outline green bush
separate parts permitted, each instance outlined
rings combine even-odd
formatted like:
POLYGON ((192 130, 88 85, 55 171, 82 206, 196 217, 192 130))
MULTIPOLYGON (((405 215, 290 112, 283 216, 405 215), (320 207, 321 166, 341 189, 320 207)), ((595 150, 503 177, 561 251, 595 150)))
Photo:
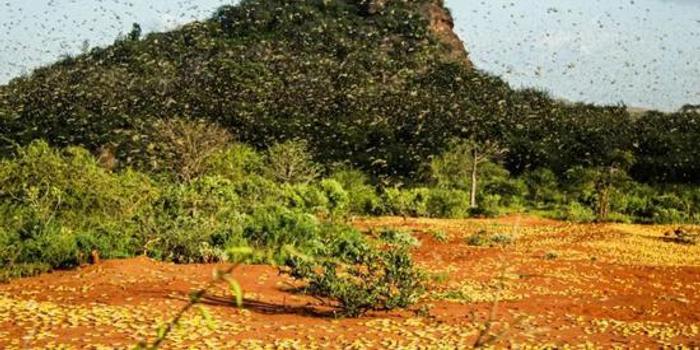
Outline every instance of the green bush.
POLYGON ((224 247, 240 245, 242 238, 242 225, 244 218, 238 210, 240 202, 237 187, 228 180, 220 177, 203 177, 186 184, 175 184, 167 187, 160 198, 154 204, 149 211, 138 217, 137 222, 141 234, 140 239, 143 243, 143 250, 153 257, 180 263, 203 262, 211 262, 225 260, 224 247))
POLYGON ((339 182, 331 179, 325 179, 320 182, 319 186, 324 195, 328 199, 328 203, 327 207, 329 214, 333 217, 344 215, 347 211, 349 206, 349 196, 348 194, 339 182))
POLYGON ((562 201, 563 197, 559 190, 558 180, 554 172, 546 168, 539 168, 521 175, 524 183, 525 183, 527 190, 527 198, 537 206, 542 205, 550 205, 559 203, 562 201))
POLYGON ((424 290, 422 284, 423 277, 414 266, 407 247, 403 246, 395 246, 384 248, 365 246, 359 254, 355 255, 353 261, 342 261, 336 258, 308 259, 297 257, 293 257, 287 260, 288 272, 292 277, 306 282, 305 292, 309 294, 335 301, 341 316, 357 317, 373 310, 384 311, 406 307, 415 302, 422 294, 424 290))
POLYGON ((136 133, 141 135, 134 138, 128 138, 126 142, 118 145, 118 153, 128 152, 128 154, 119 156, 120 158, 129 160, 129 163, 145 171, 153 173, 164 173, 181 181, 187 182, 206 174, 210 167, 210 158, 216 154, 225 150, 230 143, 232 138, 229 132, 217 124, 209 121, 183 118, 163 118, 165 119, 145 120, 144 127, 139 127, 136 133))
MULTIPOLYGON (((527 192, 527 188, 523 180, 509 178, 497 178, 485 184, 483 193, 485 194, 478 203, 487 208, 495 209, 502 205, 508 207, 515 206, 519 206, 523 204, 527 192), (498 196, 498 203, 494 203, 492 202, 487 204, 483 203, 484 198, 489 196, 498 196)), ((491 198, 492 201, 495 198, 491 198)))
POLYGON ((223 177, 235 183, 244 181, 248 176, 261 173, 263 168, 263 160, 262 155, 249 146, 240 144, 234 144, 211 155, 206 161, 205 167, 206 169, 206 175, 223 177))
POLYGON ((411 233, 395 229, 384 228, 379 233, 379 239, 380 239, 388 243, 404 246, 412 247, 419 246, 420 243, 411 233))
POLYGON ((362 215, 372 215, 381 214, 383 210, 383 204, 381 199, 373 186, 368 185, 369 181, 367 175, 357 170, 341 170, 334 173, 330 178, 341 184, 348 194, 349 206, 350 212, 362 215))
POLYGON ((319 177, 321 173, 321 166, 313 161, 312 156, 305 141, 297 140, 295 141, 288 141, 271 146, 266 153, 264 171, 268 178, 279 183, 290 183, 294 184, 301 183, 309 183, 319 177))
POLYGON ((283 188, 274 182, 258 175, 252 175, 247 177, 246 177, 244 181, 234 183, 234 189, 240 200, 241 210, 246 213, 252 211, 256 206, 279 203, 284 197, 283 188))
POLYGON ((86 261, 92 250, 98 250, 102 256, 109 258, 133 255, 139 248, 138 230, 134 222, 159 196, 159 191, 155 183, 146 176, 129 170, 113 173, 101 167, 86 150, 74 147, 61 150, 51 149, 45 142, 37 141, 26 147, 18 150, 15 158, 0 160, 0 229, 3 233, 0 249, 13 251, 12 256, 0 256, 4 267, 38 265, 54 268, 71 267, 86 261))
POLYGON ((570 202, 564 209, 562 213, 562 218, 569 221, 576 222, 580 222, 582 223, 595 221, 596 217, 593 210, 577 202, 570 202))
POLYGON ((412 203, 412 197, 410 192, 402 190, 398 188, 385 188, 382 197, 384 202, 385 214, 401 216, 409 216, 412 203))
POLYGON ((481 230, 466 238, 466 243, 471 246, 483 247, 484 246, 492 247, 508 245, 513 243, 514 239, 511 235, 499 233, 493 234, 485 230, 481 230))
POLYGON ((475 208, 469 208, 468 211, 470 216, 475 217, 495 217, 500 214, 500 210, 501 196, 496 194, 491 195, 487 195, 481 198, 479 202, 479 206, 475 208))
POLYGON ((462 218, 468 213, 469 207, 469 196, 466 192, 458 190, 433 189, 430 194, 427 205, 427 210, 431 217, 444 218, 462 218))
POLYGON ((317 218, 310 214, 294 210, 278 205, 271 205, 258 208, 250 215, 246 219, 243 229, 243 236, 250 246, 266 253, 267 262, 284 263, 283 247, 290 246, 306 254, 315 255, 324 248, 321 235, 321 225, 317 218))
POLYGON ((328 209, 329 204, 329 200, 325 193, 319 186, 308 184, 300 184, 296 186, 297 190, 303 200, 304 206, 304 210, 313 213, 325 213, 328 209))
POLYGON ((416 217, 424 217, 429 216, 429 211, 428 209, 431 192, 430 188, 414 188, 409 191, 410 201, 409 207, 408 209, 409 215, 416 217))

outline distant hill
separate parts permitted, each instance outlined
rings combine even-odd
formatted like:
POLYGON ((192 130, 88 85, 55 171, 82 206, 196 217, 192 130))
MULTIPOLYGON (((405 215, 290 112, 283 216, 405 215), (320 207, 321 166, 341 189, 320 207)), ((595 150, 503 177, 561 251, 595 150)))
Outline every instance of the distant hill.
POLYGON ((417 177, 429 158, 443 150, 452 137, 498 142, 510 150, 505 161, 511 171, 518 172, 543 165, 561 172, 575 165, 591 166, 605 161, 613 149, 630 149, 635 137, 625 108, 562 104, 535 90, 514 91, 502 80, 479 71, 471 63, 465 47, 454 32, 451 15, 440 0, 242 0, 239 5, 220 7, 208 21, 190 23, 176 30, 140 37, 137 30, 106 47, 41 68, 0 88, 0 146, 7 153, 14 144, 23 144, 40 137, 57 146, 80 144, 93 150, 112 148, 123 165, 129 165, 149 144, 149 127, 156 119, 173 117, 207 119, 228 129, 241 141, 263 148, 283 139, 307 138, 318 159, 327 163, 345 162, 379 176, 417 177))

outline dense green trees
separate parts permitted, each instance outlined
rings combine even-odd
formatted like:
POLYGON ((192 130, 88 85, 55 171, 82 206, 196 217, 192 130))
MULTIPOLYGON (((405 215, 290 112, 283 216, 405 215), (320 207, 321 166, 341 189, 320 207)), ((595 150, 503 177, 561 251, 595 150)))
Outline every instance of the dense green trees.
MULTIPOLYGON (((202 155, 219 150, 215 141, 232 137, 259 150, 287 140, 305 139, 315 161, 327 165, 338 164, 366 172, 372 182, 418 186, 430 180, 430 164, 448 149, 452 139, 469 140, 480 147, 504 151, 501 164, 514 176, 548 168, 558 180, 565 179, 568 171, 575 168, 602 169, 620 168, 614 159, 622 153, 634 161, 621 167, 635 180, 651 183, 698 183, 700 117, 697 107, 689 106, 676 113, 651 112, 632 117, 623 105, 605 107, 556 101, 544 92, 530 89, 514 90, 501 80, 454 60, 449 48, 432 33, 424 6, 429 0, 389 1, 383 6, 356 0, 307 1, 273 0, 246 0, 237 5, 221 7, 208 21, 190 24, 176 30, 142 37, 135 26, 130 38, 45 67, 0 88, 0 151, 11 156, 15 147, 42 137, 54 146, 80 145, 99 155, 101 160, 116 167, 134 167, 152 172, 167 170, 184 179, 196 177, 207 165, 197 161, 202 155), (183 144, 173 144, 167 140, 182 137, 178 130, 198 127, 213 130, 183 144)), ((470 193, 472 207, 478 201, 478 162, 471 162, 472 174, 476 163, 477 189, 455 188, 470 193)), ((530 196, 549 203, 555 196, 549 190, 530 196)), ((610 181, 600 181, 599 191, 604 198, 610 181)), ((367 195, 363 205, 374 206, 374 199, 367 195)), ((476 158, 485 154, 476 147, 476 158)))

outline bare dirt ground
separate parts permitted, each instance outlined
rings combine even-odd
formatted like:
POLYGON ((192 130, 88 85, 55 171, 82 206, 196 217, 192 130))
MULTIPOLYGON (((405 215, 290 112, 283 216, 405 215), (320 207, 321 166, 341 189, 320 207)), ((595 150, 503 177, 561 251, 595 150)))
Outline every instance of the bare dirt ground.
MULTIPOLYGON (((493 321, 492 333, 498 336, 492 348, 700 348, 700 246, 688 246, 666 241, 662 235, 672 227, 609 224, 605 225, 577 225, 519 216, 489 220, 442 220, 387 218, 358 220, 354 223, 361 228, 397 227, 412 232, 421 242, 413 255, 430 280, 428 291, 422 301, 409 310, 387 313, 375 313, 359 319, 338 319, 318 300, 291 292, 295 284, 271 266, 243 266, 234 273, 245 291, 245 308, 236 308, 224 286, 211 292, 202 306, 211 317, 195 309, 186 315, 182 323, 168 339, 162 348, 221 349, 376 349, 380 348, 415 349, 469 349, 488 320, 493 321), (472 247, 465 240, 479 229, 514 237, 512 244, 495 247, 472 247)), ((213 270, 226 265, 174 265, 138 258, 115 261, 13 281, 0 287, 0 349, 130 348, 143 339, 154 339, 160 326, 188 301, 188 294, 211 281, 213 270)))

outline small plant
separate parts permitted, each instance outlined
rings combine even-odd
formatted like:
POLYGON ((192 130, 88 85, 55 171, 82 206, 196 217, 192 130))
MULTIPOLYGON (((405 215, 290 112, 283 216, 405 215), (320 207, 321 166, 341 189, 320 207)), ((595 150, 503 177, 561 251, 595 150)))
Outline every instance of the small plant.
POLYGON ((354 259, 350 259, 320 258, 314 259, 297 253, 288 260, 286 273, 296 279, 307 281, 305 292, 320 298, 326 298, 334 301, 333 306, 338 307, 340 316, 358 317, 370 311, 386 311, 398 308, 404 308, 414 303, 423 293, 423 277, 415 268, 406 246, 373 247, 365 245, 361 254, 353 254, 354 259))
POLYGON ((450 276, 448 272, 444 271, 437 271, 439 272, 434 272, 429 274, 429 278, 432 282, 439 283, 444 283, 448 281, 450 276))
POLYGON ((568 221, 576 222, 580 223, 591 222, 595 220, 595 214, 593 210, 577 202, 570 202, 566 207, 562 215, 562 218, 568 221))
POLYGON ((395 229, 383 229, 379 234, 379 238, 384 241, 388 243, 411 247, 415 247, 420 245, 420 243, 411 233, 395 229))
POLYGON ((559 254, 558 253, 553 251, 549 251, 544 255, 544 259, 547 260, 555 260, 559 258, 559 254))
POLYGON ((442 243, 446 243, 449 239, 450 238, 448 234, 444 231, 440 230, 431 230, 427 232, 430 236, 431 236, 438 242, 442 243))
POLYGON ((511 235, 502 233, 492 234, 485 230, 481 230, 466 238, 466 243, 471 246, 476 246, 481 247, 486 246, 490 247, 503 246, 512 244, 514 240, 511 235))

